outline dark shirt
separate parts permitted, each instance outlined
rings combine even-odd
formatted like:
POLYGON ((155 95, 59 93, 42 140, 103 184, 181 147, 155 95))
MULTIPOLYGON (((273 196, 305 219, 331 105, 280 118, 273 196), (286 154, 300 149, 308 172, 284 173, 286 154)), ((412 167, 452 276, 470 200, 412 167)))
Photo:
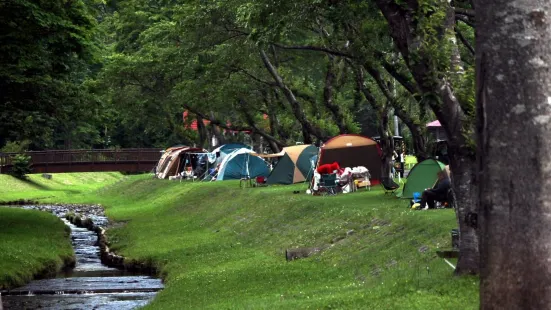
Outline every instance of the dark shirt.
POLYGON ((449 178, 445 178, 439 181, 438 181, 434 188, 429 191, 433 192, 434 194, 441 195, 445 195, 451 187, 450 179, 449 178))

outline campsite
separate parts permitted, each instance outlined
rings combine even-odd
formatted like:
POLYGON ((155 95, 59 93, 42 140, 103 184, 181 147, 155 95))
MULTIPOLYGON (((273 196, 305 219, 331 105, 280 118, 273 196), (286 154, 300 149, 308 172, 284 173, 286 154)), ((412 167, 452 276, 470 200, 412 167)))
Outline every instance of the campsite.
POLYGON ((0 309, 459 309, 550 309, 551 279, 549 240, 551 225, 551 107, 551 0, 396 0, 326 1, 258 0, 252 1, 52 0, 42 1, 0 0, 0 303, 0 309))

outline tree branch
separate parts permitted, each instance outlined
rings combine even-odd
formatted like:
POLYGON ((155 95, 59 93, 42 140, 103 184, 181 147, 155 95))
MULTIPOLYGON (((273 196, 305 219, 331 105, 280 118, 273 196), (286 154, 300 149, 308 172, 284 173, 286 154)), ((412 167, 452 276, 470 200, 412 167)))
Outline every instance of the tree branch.
MULTIPOLYGON (((234 131, 250 131, 258 134, 269 140, 275 142, 280 148, 286 145, 280 141, 276 138, 266 133, 258 128, 253 124, 252 127, 249 121, 251 119, 247 119, 250 126, 234 126, 236 125, 229 126, 225 123, 213 117, 208 116, 208 115, 197 110, 186 104, 183 104, 183 107, 192 113, 195 114, 201 118, 210 121, 210 124, 227 130, 234 131)), ((251 116, 247 113, 246 118, 251 116)))
POLYGON ((456 8, 458 7, 454 8, 456 14, 463 15, 464 15, 468 17, 475 18, 475 10, 471 9, 461 8, 456 8))
POLYGON ((261 48, 260 52, 260 56, 265 66, 268 71, 272 76, 277 85, 281 88, 291 107, 292 112, 299 123, 301 124, 304 138, 305 139, 304 143, 309 144, 313 143, 309 135, 311 134, 321 140, 325 140, 327 137, 323 135, 320 129, 314 126, 308 121, 300 104, 297 100, 293 92, 284 82, 282 78, 277 71, 277 69, 273 66, 265 52, 261 48))
POLYGON ((473 46, 470 43, 463 35, 458 28, 459 27, 454 27, 454 28, 456 35, 466 48, 470 51, 471 55, 475 56, 475 50, 473 46))
POLYGON ((281 49, 294 50, 299 50, 312 51, 323 52, 331 55, 349 58, 354 58, 354 56, 353 55, 338 51, 332 50, 328 48, 324 47, 305 45, 307 46, 287 46, 275 43, 273 45, 281 49))

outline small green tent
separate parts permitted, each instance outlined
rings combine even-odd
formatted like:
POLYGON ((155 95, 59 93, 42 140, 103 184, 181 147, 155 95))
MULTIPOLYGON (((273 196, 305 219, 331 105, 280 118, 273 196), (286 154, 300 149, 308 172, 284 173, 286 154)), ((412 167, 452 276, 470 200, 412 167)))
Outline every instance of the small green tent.
POLYGON ((298 146, 285 147, 277 164, 273 169, 271 173, 268 177, 267 184, 289 184, 298 183, 310 180, 313 174, 313 170, 316 164, 311 162, 311 157, 318 155, 318 147, 311 145, 296 145, 298 146))
POLYGON ((445 165, 437 160, 432 159, 428 159, 416 164, 411 170, 407 178, 406 184, 404 186, 402 193, 398 195, 402 198, 413 198, 413 193, 418 192, 422 193, 426 188, 432 188, 437 180, 437 173, 445 169, 445 165))

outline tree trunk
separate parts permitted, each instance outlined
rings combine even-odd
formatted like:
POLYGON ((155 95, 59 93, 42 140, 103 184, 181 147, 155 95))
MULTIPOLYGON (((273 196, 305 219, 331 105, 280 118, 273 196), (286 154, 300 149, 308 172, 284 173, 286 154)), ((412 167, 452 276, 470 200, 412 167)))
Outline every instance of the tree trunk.
POLYGON ((461 155, 459 151, 450 151, 450 160, 452 185, 454 193, 462 193, 459 195, 455 195, 455 209, 457 217, 460 235, 459 240, 459 257, 455 272, 457 274, 477 274, 479 271, 479 242, 477 226, 477 206, 475 176, 476 161, 470 156, 461 155))
MULTIPOLYGON (((474 176, 475 160, 470 141, 474 127, 469 118, 462 109, 462 106, 455 96, 446 76, 435 77, 434 72, 438 72, 438 67, 430 57, 430 52, 423 50, 423 46, 418 44, 425 34, 418 31, 417 26, 418 15, 423 13, 419 11, 419 3, 415 0, 407 0, 399 4, 394 0, 374 0, 388 22, 391 35, 406 64, 418 86, 422 94, 433 95, 438 95, 438 100, 430 100, 429 104, 448 135, 449 153, 451 158, 452 182, 455 193, 459 228, 467 230, 460 233, 460 255, 456 271, 457 274, 468 274, 477 273, 479 269, 479 254, 477 234, 465 225, 465 220, 476 216, 477 206, 473 194, 476 185, 474 176)), ((444 24, 435 26, 438 39, 444 44, 449 44, 446 34, 449 30, 453 30, 454 23, 452 23, 453 10, 446 8, 447 17, 444 24)))
POLYGON ((409 129, 412 135, 414 144, 414 150, 416 155, 420 161, 421 161, 429 157, 426 150, 426 144, 423 131, 418 122, 415 122, 411 116, 404 109, 391 92, 387 85, 387 82, 383 78, 383 76, 373 63, 365 62, 363 66, 369 74, 375 81, 381 91, 395 110, 396 115, 400 118, 409 129))
POLYGON ((551 302, 551 190, 551 139, 551 73, 549 69, 551 62, 551 1, 517 0, 512 1, 478 0, 476 4, 477 10, 477 71, 478 145, 480 188, 479 196, 481 216, 481 309, 549 309, 551 302))
POLYGON ((381 107, 378 112, 380 121, 379 130, 381 144, 382 156, 382 177, 389 177, 391 174, 392 161, 392 157, 394 150, 394 140, 392 135, 389 135, 389 114, 388 103, 381 107))
POLYGON ((204 124, 203 119, 201 116, 197 115, 196 117, 198 133, 199 133, 199 141, 198 146, 202 148, 204 148, 206 145, 208 141, 208 136, 207 132, 206 127, 204 124))

